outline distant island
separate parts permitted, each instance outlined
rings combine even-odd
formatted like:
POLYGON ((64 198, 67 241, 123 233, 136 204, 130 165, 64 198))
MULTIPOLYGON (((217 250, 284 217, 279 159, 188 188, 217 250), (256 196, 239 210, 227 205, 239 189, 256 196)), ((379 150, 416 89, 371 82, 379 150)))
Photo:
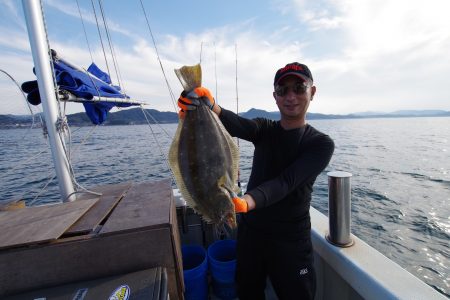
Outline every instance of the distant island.
MULTIPOLYGON (((436 110, 401 110, 389 113, 375 112, 364 112, 341 115, 313 113, 307 113, 307 120, 330 119, 382 118, 426 117, 450 117, 450 111, 436 110)), ((147 121, 141 109, 136 108, 125 109, 115 112, 109 113, 108 118, 103 125, 134 125, 147 124, 147 121)), ((0 115, 0 129, 11 128, 29 127, 32 123, 32 117, 29 115, 9 115, 0 115)), ((178 122, 178 115, 173 112, 163 112, 152 109, 146 109, 148 122, 152 124, 157 123, 166 124, 178 122)), ((279 112, 270 112, 253 108, 248 111, 240 114, 241 116, 252 119, 253 118, 262 117, 275 120, 279 120, 280 116, 279 112)), ((88 126, 92 124, 84 112, 67 115, 69 126, 88 126)))

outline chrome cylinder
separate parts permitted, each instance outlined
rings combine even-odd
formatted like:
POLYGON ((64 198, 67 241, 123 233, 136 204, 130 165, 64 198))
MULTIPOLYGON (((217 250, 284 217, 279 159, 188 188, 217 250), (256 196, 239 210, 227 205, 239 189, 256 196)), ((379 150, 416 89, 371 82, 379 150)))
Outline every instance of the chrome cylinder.
POLYGON ((328 241, 334 245, 341 247, 348 247, 354 244, 351 238, 351 178, 352 174, 347 172, 338 171, 328 172, 329 202, 329 232, 326 237, 328 241))

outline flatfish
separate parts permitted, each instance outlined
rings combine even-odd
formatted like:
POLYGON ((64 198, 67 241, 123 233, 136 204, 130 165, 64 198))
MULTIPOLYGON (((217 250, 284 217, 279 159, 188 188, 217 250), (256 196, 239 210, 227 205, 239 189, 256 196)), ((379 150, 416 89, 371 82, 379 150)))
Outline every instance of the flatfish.
MULTIPOLYGON (((232 196, 236 189, 239 156, 238 147, 215 113, 211 111, 204 101, 200 101, 200 105, 194 110, 187 111, 184 119, 179 120, 178 127, 169 151, 169 163, 181 194, 189 206, 202 216, 205 221, 220 225, 227 224, 232 228, 236 228, 236 218, 232 196)), ((197 87, 201 86, 201 68, 199 64, 194 66, 185 66, 175 71, 186 92, 190 91, 197 87)))

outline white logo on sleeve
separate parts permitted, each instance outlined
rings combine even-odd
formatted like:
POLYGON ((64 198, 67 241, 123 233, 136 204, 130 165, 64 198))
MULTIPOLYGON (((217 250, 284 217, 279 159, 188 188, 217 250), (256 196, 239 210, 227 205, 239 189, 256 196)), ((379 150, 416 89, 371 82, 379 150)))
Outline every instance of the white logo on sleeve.
POLYGON ((299 273, 300 275, 301 276, 306 275, 308 272, 308 268, 305 268, 301 269, 299 273))

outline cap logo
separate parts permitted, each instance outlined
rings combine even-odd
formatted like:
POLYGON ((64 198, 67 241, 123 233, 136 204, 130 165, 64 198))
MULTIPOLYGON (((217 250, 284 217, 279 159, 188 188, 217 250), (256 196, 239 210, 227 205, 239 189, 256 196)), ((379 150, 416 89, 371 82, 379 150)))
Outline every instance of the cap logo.
POLYGON ((299 71, 304 71, 304 70, 301 66, 297 65, 289 65, 287 66, 286 66, 280 70, 280 73, 283 72, 290 70, 299 71))

